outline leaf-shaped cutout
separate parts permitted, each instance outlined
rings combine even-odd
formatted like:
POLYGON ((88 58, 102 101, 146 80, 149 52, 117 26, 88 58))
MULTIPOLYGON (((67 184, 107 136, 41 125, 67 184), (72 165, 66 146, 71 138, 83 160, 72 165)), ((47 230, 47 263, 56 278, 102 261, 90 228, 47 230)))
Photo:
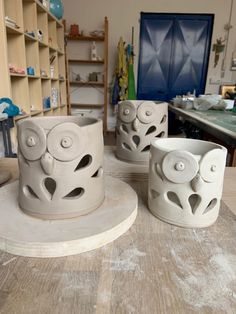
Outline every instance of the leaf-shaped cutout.
POLYGON ((156 131, 156 126, 150 126, 147 131, 146 134, 147 135, 152 133, 156 131))
POLYGON ((124 148, 128 150, 132 151, 131 147, 126 143, 122 143, 123 148, 124 148))
POLYGON ((30 198, 39 199, 39 198, 32 188, 31 187, 27 185, 28 186, 23 187, 23 191, 26 196, 26 197, 30 198))
POLYGON ((126 133, 128 134, 129 132, 127 126, 124 124, 121 125, 121 130, 122 130, 126 133))
POLYGON ((205 214, 212 210, 216 206, 217 202, 217 198, 215 198, 211 200, 206 208, 203 213, 204 214, 205 214))
POLYGON ((86 155, 82 158, 77 166, 74 171, 77 171, 88 166, 92 163, 92 156, 88 154, 86 155))
POLYGON ((163 131, 161 132, 154 137, 158 138, 161 138, 165 136, 165 132, 163 131))
POLYGON ((150 145, 148 145, 144 147, 141 152, 146 152, 150 150, 150 145))
POLYGON ((150 190, 150 195, 151 199, 156 199, 160 194, 160 193, 153 189, 150 190))
POLYGON ((178 196, 175 192, 169 191, 167 192, 167 196, 169 200, 170 201, 179 207, 183 209, 182 205, 178 196))
POLYGON ((137 148, 140 142, 140 137, 136 135, 135 134, 132 138, 134 143, 135 143, 135 144, 137 148))
POLYGON ((103 172, 103 168, 102 167, 98 168, 98 169, 92 176, 93 178, 100 177, 101 177, 103 172))
POLYGON ((188 200, 192 210, 193 215, 195 213, 201 201, 201 199, 200 195, 196 194, 192 194, 192 196, 191 194, 188 200))
POLYGON ((46 189, 49 193, 51 195, 51 199, 52 199, 54 192, 55 194, 56 186, 56 181, 53 179, 48 177, 48 179, 47 177, 44 181, 44 185, 46 189))
POLYGON ((120 135, 120 131, 119 128, 115 128, 117 129, 115 130, 117 135, 120 135))
POLYGON ((166 122, 167 118, 166 113, 162 118, 160 123, 162 124, 162 123, 166 122))
POLYGON ((69 193, 65 196, 64 195, 63 199, 69 199, 71 200, 80 198, 84 193, 84 189, 80 187, 79 189, 78 187, 74 189, 69 193))

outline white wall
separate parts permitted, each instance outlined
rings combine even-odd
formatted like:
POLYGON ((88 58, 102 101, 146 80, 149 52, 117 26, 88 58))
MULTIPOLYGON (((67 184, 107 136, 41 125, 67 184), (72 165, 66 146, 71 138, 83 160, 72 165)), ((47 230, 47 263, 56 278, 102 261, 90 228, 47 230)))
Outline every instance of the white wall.
POLYGON ((104 16, 108 16, 109 26, 109 81, 110 81, 116 59, 116 46, 121 35, 126 42, 131 42, 131 29, 133 25, 135 29, 135 69, 137 78, 138 53, 139 49, 139 24, 140 12, 198 13, 210 13, 215 14, 214 29, 213 28, 212 44, 220 37, 224 38, 225 34, 224 30, 224 26, 229 20, 231 1, 233 1, 233 10, 231 23, 234 27, 230 30, 229 39, 229 43, 227 48, 226 65, 226 70, 223 78, 221 78, 221 71, 222 55, 216 68, 214 68, 214 54, 211 50, 206 89, 206 93, 218 93, 219 85, 213 85, 209 83, 210 78, 220 79, 222 83, 226 83, 235 82, 236 78, 236 72, 231 72, 230 69, 232 53, 236 48, 236 0, 174 0, 101 0, 97 1, 91 0, 64 0, 64 4, 65 12, 64 16, 68 26, 73 23, 79 24, 80 29, 88 32, 97 29, 101 29, 103 25, 104 16))

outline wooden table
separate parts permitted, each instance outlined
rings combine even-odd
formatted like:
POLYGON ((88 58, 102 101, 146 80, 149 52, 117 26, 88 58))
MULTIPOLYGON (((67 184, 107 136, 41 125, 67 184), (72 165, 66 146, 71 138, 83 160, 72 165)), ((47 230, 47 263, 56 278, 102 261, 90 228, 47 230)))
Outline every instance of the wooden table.
POLYGON ((236 114, 234 114, 230 111, 225 112, 221 111, 212 110, 204 111, 189 110, 177 108, 169 104, 169 110, 174 113, 179 117, 189 122, 200 129, 204 131, 204 133, 208 135, 207 139, 208 138, 217 141, 221 144, 226 146, 230 154, 229 166, 236 166, 236 114))
MULTIPOLYGON (((203 229, 185 229, 176 227, 160 221, 151 214, 146 207, 147 199, 147 174, 134 176, 130 183, 139 195, 139 212, 135 223, 127 233, 112 243, 100 249, 79 255, 62 258, 41 259, 20 257, 0 252, 0 313, 4 314, 79 313, 83 314, 92 313, 104 314, 109 313, 125 314, 132 313, 148 314, 175 313, 185 314, 198 313, 236 313, 236 216, 236 168, 226 168, 222 207, 218 220, 213 226, 203 229)), ((12 173, 12 181, 18 177, 17 159, 0 159, 0 169, 9 169, 12 173)), ((118 173, 116 169, 104 169, 115 175, 121 177, 122 170, 118 173)), ((0 206, 4 206, 0 199, 0 206)), ((127 181, 129 176, 124 176, 127 181)))

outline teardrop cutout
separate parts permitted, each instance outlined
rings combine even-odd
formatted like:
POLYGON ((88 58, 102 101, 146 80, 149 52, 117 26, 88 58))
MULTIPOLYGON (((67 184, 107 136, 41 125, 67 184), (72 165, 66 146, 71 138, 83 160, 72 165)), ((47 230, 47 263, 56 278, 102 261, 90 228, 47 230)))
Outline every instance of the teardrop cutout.
POLYGON ((159 138, 160 138, 164 137, 165 133, 163 130, 162 132, 161 132, 154 137, 159 138))
POLYGON ((215 198, 211 200, 206 208, 203 213, 204 214, 208 213, 210 211, 216 206, 217 202, 217 198, 215 198))
POLYGON ((201 201, 201 197, 197 194, 194 194, 190 195, 190 196, 188 200, 191 207, 193 215, 196 211, 201 201))
POLYGON ((92 156, 87 154, 87 155, 84 156, 80 161, 74 171, 77 171, 88 166, 92 163, 92 156))
POLYGON ((156 131, 156 127, 154 126, 150 126, 145 135, 151 134, 152 133, 156 131))
POLYGON ((129 132, 127 127, 124 123, 123 125, 122 123, 121 128, 125 133, 128 133, 129 132))
POLYGON ((156 199, 160 194, 160 193, 153 189, 150 190, 150 195, 151 199, 156 199))
POLYGON ((150 150, 150 145, 146 145, 148 146, 145 146, 141 152, 146 152, 150 150))
POLYGON ((103 168, 101 166, 92 176, 93 178, 100 177, 101 177, 103 172, 103 168))
POLYGON ((23 191, 26 196, 26 197, 30 198, 39 199, 39 198, 32 188, 31 187, 27 185, 28 186, 24 186, 23 189, 23 191))
POLYGON ((132 151, 131 147, 127 144, 125 143, 123 143, 122 146, 126 149, 132 151))
POLYGON ((140 137, 136 135, 134 135, 132 139, 133 139, 133 141, 136 146, 137 148, 140 142, 140 137))
POLYGON ((56 181, 54 179, 50 178, 46 178, 44 181, 44 185, 46 189, 49 193, 51 195, 51 199, 52 199, 54 192, 55 194, 56 186, 56 181))
POLYGON ((169 191, 167 192, 167 196, 169 200, 169 201, 173 203, 182 209, 183 209, 182 205, 178 196, 175 192, 169 191))
POLYGON ((165 114, 162 118, 160 123, 162 124, 162 123, 166 122, 167 118, 167 116, 165 114))
POLYGON ((84 189, 80 187, 81 188, 76 188, 74 189, 64 197, 62 198, 64 199, 68 199, 72 200, 73 199, 77 199, 81 197, 84 193, 84 189))

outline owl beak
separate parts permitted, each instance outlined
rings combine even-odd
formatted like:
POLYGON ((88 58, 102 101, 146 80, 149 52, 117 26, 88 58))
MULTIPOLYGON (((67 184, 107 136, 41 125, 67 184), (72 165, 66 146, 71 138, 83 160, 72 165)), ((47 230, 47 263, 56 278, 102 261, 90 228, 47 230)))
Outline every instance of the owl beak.
POLYGON ((194 192, 198 192, 204 185, 204 181, 203 180, 199 174, 198 174, 192 179, 191 184, 191 186, 194 192))
POLYGON ((47 175, 51 175, 53 171, 54 167, 54 159, 47 151, 41 158, 40 163, 41 161, 41 166, 44 171, 47 175))
POLYGON ((139 126, 140 124, 138 119, 136 117, 135 120, 134 120, 132 125, 133 129, 133 130, 137 132, 139 130, 139 126))

